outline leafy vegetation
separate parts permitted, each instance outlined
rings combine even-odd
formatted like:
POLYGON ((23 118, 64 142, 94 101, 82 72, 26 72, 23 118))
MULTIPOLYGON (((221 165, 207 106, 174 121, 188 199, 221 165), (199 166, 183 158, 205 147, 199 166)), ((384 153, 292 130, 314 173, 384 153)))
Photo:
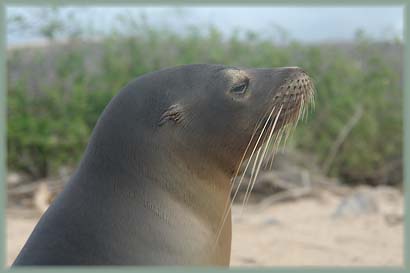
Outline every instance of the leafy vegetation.
MULTIPOLYGON (((45 177, 62 165, 75 165, 79 160, 98 117, 113 95, 129 81, 139 75, 165 67, 193 63, 217 63, 242 66, 257 67, 302 66, 314 80, 317 90, 315 111, 310 113, 306 122, 301 122, 289 145, 313 156, 328 174, 341 177, 346 183, 397 184, 402 182, 402 45, 400 41, 376 42, 359 31, 354 42, 337 44, 301 44, 297 42, 277 43, 274 39, 251 32, 234 32, 228 37, 212 26, 206 31, 193 27, 181 35, 167 28, 150 26, 142 19, 128 23, 128 31, 114 29, 92 41, 81 36, 78 27, 73 31, 74 35, 63 43, 55 41, 52 27, 41 29, 50 40, 50 45, 43 47, 17 48, 8 51, 8 168, 24 171, 36 177, 45 177)), ((65 28, 53 17, 52 25, 59 31, 65 28)))

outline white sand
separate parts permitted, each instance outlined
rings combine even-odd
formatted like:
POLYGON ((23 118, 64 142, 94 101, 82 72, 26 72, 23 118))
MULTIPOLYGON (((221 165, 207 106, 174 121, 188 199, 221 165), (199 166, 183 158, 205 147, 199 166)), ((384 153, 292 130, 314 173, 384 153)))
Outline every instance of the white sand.
MULTIPOLYGON (((233 237, 231 266, 238 266, 381 266, 401 266, 403 262, 403 222, 389 224, 386 218, 403 214, 403 197, 388 197, 383 193, 375 193, 379 208, 377 213, 359 215, 335 219, 330 216, 340 202, 340 198, 330 194, 324 194, 321 199, 311 199, 307 198, 294 201, 276 204, 263 209, 254 205, 249 205, 240 216, 241 205, 235 205, 233 209, 233 237)), ((7 212, 7 265, 11 264, 38 220, 39 215, 32 212, 19 209, 14 209, 7 212)))

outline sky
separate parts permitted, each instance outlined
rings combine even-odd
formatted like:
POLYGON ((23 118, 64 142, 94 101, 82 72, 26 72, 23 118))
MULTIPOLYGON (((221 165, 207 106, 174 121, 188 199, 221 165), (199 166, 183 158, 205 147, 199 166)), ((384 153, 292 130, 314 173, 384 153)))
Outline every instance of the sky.
MULTIPOLYGON (((82 24, 91 24, 100 30, 108 29, 117 21, 116 19, 119 14, 134 17, 144 14, 151 25, 165 25, 177 31, 183 32, 189 24, 200 27, 215 26, 224 34, 230 34, 234 29, 250 30, 264 34, 286 32, 289 39, 308 43, 330 41, 347 41, 353 39, 358 29, 364 30, 367 35, 378 40, 398 38, 403 39, 403 8, 399 6, 373 6, 369 7, 363 6, 342 7, 332 6, 327 7, 305 6, 290 7, 282 6, 179 6, 157 6, 153 7, 145 6, 126 6, 122 7, 69 7, 60 9, 62 15, 73 11, 82 24)), ((8 31, 7 36, 8 45, 30 42, 39 38, 36 34, 24 34, 14 31, 8 31)), ((9 7, 6 12, 8 17, 18 14, 32 15, 38 13, 39 8, 27 7, 9 7)))

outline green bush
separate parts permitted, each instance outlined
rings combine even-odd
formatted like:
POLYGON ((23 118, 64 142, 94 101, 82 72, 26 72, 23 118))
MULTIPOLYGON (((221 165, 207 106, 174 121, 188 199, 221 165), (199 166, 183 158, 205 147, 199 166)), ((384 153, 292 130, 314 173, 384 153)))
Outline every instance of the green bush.
POLYGON ((76 164, 81 156, 96 120, 113 95, 129 81, 139 75, 164 67, 190 63, 218 63, 233 65, 258 67, 301 66, 312 76, 316 86, 316 110, 309 115, 307 122, 301 123, 289 145, 313 155, 329 174, 343 177, 346 182, 359 183, 401 183, 402 176, 392 176, 386 166, 401 162, 402 150, 402 63, 401 58, 402 46, 401 42, 376 43, 359 33, 355 42, 343 44, 317 44, 305 45, 293 42, 283 46, 252 32, 235 32, 229 37, 224 36, 213 26, 206 32, 194 27, 187 33, 179 35, 168 29, 137 25, 131 33, 123 34, 113 31, 95 43, 76 38, 64 43, 52 42, 50 46, 43 48, 27 48, 10 50, 8 56, 8 168, 26 171, 36 177, 43 177, 64 164, 76 164), (358 119, 350 128, 346 127, 355 115, 358 119), (331 157, 332 151, 336 151, 336 157, 331 157))

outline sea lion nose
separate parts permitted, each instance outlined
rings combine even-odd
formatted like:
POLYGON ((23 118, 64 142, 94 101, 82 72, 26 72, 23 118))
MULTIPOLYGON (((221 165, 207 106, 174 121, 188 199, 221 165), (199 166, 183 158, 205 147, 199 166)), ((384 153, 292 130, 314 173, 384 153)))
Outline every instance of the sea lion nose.
POLYGON ((288 74, 290 77, 294 77, 299 76, 303 74, 307 75, 307 74, 304 69, 301 68, 296 66, 291 66, 293 67, 284 67, 280 68, 280 71, 285 74, 288 74))
POLYGON ((304 70, 302 68, 295 66, 290 66, 288 67, 282 67, 282 69, 297 70, 304 70))
POLYGON ((299 83, 300 82, 306 83, 310 83, 311 81, 309 76, 304 69, 295 66, 293 67, 282 67, 277 70, 273 75, 274 79, 278 79, 280 83, 279 85, 283 85, 287 83, 295 82, 299 83))

